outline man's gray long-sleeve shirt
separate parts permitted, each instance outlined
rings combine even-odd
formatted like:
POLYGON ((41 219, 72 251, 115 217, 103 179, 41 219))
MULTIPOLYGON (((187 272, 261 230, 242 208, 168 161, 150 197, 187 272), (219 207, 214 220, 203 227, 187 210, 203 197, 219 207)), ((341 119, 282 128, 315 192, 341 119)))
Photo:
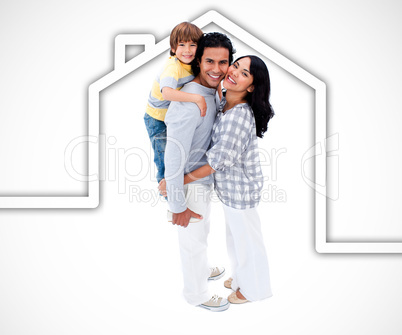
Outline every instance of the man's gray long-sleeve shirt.
MULTIPOLYGON (((194 82, 190 82, 183 87, 181 91, 190 93, 199 94, 205 97, 207 108, 206 116, 201 117, 199 108, 195 103, 185 102, 176 102, 172 101, 169 107, 165 118, 165 122, 167 126, 167 141, 165 153, 165 176, 167 193, 170 210, 174 213, 180 213, 186 210, 186 204, 183 183, 184 175, 206 164, 207 164, 206 153, 210 145, 212 128, 219 105, 219 100, 215 89, 211 89, 194 82)), ((213 178, 211 175, 194 182, 198 183, 213 184, 213 178)))

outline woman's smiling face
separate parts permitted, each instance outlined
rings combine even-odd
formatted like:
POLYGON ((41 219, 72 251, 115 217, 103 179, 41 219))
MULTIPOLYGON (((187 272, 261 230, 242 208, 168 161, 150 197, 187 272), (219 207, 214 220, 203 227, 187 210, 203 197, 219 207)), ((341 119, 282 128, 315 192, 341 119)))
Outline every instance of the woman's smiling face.
POLYGON ((229 68, 226 76, 223 82, 223 86, 228 90, 239 92, 251 92, 253 89, 253 77, 250 72, 250 67, 251 61, 249 57, 245 57, 238 60, 233 63, 229 68))

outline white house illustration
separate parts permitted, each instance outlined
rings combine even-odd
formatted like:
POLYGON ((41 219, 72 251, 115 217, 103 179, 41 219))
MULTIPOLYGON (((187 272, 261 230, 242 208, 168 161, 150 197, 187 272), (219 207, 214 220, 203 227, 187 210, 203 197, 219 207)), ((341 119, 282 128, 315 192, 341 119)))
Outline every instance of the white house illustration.
MULTIPOLYGON (((314 180, 303 179, 315 190, 315 239, 317 251, 321 253, 402 253, 402 243, 381 243, 327 242, 327 198, 332 196, 327 193, 327 183, 320 185, 316 181, 326 181, 327 171, 327 159, 331 158, 331 153, 337 150, 337 137, 327 138, 326 127, 326 87, 325 83, 244 30, 216 11, 210 11, 191 22, 202 29, 212 23, 217 25, 307 85, 315 90, 315 144, 303 157, 301 169, 304 170, 304 163, 310 159, 314 160, 315 171, 314 180)), ((0 208, 95 208, 99 205, 100 191, 99 143, 100 133, 100 93, 110 86, 169 49, 169 36, 156 44, 153 34, 124 34, 116 36, 115 45, 115 59, 114 70, 90 85, 88 95, 89 110, 88 121, 88 135, 86 139, 88 146, 88 175, 82 180, 88 183, 88 196, 30 197, 0 197, 0 208), (144 46, 144 51, 130 60, 126 62, 126 46, 144 46)), ((67 156, 72 153, 66 152, 67 156)))

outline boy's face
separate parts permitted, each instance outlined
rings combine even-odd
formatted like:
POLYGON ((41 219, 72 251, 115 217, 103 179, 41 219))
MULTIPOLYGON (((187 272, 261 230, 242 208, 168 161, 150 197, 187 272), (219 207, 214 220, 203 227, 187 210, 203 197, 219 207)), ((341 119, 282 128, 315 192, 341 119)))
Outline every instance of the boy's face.
POLYGON ((228 70, 229 64, 229 50, 225 48, 221 47, 206 47, 199 63, 200 71, 199 76, 200 84, 206 87, 213 88, 217 88, 219 84, 226 74, 228 70))
POLYGON ((194 59, 197 47, 197 43, 190 41, 185 42, 181 41, 180 40, 175 51, 173 48, 172 50, 176 55, 176 56, 182 63, 186 64, 190 64, 192 61, 194 59))

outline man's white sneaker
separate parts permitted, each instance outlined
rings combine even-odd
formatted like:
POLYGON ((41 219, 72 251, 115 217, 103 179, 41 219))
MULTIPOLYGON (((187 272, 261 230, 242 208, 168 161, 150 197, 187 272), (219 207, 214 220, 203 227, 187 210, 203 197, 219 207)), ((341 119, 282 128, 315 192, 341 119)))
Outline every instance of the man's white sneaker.
POLYGON ((215 280, 220 279, 223 275, 224 277, 225 272, 225 268, 223 267, 213 267, 215 268, 210 268, 211 273, 209 278, 207 279, 210 280, 215 280))
POLYGON ((216 295, 214 295, 210 300, 202 304, 198 305, 198 306, 214 312, 218 312, 227 310, 230 306, 230 304, 226 298, 219 297, 216 295))

